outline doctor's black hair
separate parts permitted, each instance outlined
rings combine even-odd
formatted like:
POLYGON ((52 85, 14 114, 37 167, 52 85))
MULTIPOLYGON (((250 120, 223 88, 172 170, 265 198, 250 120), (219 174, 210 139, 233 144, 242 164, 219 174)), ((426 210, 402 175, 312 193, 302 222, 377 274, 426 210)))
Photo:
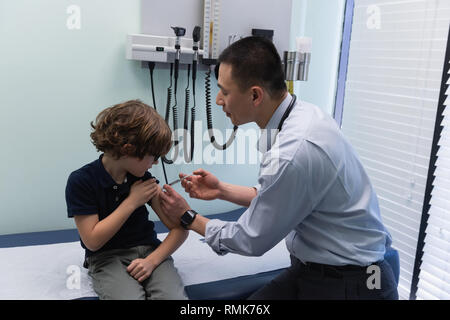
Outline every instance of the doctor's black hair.
POLYGON ((255 85, 259 85, 268 91, 269 95, 273 98, 279 98, 285 93, 287 89, 284 78, 284 73, 280 57, 277 50, 272 42, 267 38, 256 36, 252 36, 238 40, 229 46, 220 54, 216 68, 216 77, 218 77, 218 67, 221 62, 232 65, 232 77, 239 87, 242 92, 255 85))

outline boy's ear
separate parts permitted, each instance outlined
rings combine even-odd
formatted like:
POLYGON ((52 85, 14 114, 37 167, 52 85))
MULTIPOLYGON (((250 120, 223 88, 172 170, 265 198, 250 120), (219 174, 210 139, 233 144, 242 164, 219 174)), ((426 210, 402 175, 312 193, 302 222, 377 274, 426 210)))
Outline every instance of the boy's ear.
POLYGON ((136 147, 128 143, 124 145, 123 145, 121 149, 121 154, 125 156, 129 156, 134 154, 136 150, 136 147))

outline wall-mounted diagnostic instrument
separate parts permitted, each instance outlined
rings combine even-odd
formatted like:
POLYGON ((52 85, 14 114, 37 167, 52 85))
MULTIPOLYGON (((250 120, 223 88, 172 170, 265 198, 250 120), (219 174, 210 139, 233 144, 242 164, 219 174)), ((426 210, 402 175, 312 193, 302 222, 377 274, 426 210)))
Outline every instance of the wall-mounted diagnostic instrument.
MULTIPOLYGON (((176 158, 183 155, 185 162, 192 162, 195 149, 194 125, 199 101, 196 90, 196 83, 198 72, 206 71, 204 105, 210 142, 219 150, 223 150, 230 146, 234 139, 238 128, 235 126, 231 135, 226 141, 220 142, 215 139, 211 107, 211 74, 215 67, 220 53, 228 46, 241 38, 253 35, 268 37, 272 40, 283 60, 287 81, 307 80, 310 55, 310 47, 308 53, 304 48, 308 49, 308 40, 299 40, 303 47, 292 52, 289 51, 292 5, 292 0, 278 0, 275 6, 273 0, 173 0, 169 1, 149 0, 141 0, 141 33, 127 35, 126 59, 141 61, 143 67, 149 68, 153 106, 156 110, 153 69, 167 70, 167 77, 158 79, 159 82, 168 80, 165 120, 169 124, 172 112, 172 129, 174 133, 174 151, 172 159, 161 158, 167 183, 166 171, 164 165, 173 163, 176 158), (186 86, 184 92, 184 118, 182 139, 176 132, 178 128, 178 83, 180 79, 186 79, 186 86), (183 140, 183 153, 179 155, 180 138, 183 140), (193 106, 190 108, 192 87, 193 106)), ((196 143, 203 143, 201 136, 196 143)))
POLYGON ((297 80, 302 81, 307 81, 308 79, 309 66, 311 57, 312 45, 312 39, 305 37, 296 37, 296 51, 285 51, 283 57, 283 62, 285 75, 285 79, 287 82, 288 89, 291 94, 293 94, 293 82, 297 80))

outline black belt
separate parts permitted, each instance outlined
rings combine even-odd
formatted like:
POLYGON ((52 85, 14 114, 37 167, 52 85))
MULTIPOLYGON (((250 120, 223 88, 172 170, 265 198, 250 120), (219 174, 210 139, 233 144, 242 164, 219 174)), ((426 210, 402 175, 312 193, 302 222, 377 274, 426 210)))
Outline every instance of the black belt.
POLYGON ((371 264, 366 266, 354 265, 346 265, 338 266, 316 263, 308 262, 304 263, 294 257, 294 260, 296 260, 296 266, 300 268, 301 270, 306 271, 314 271, 326 275, 333 277, 337 277, 341 278, 347 273, 360 273, 367 274, 367 268, 371 265, 379 265, 383 260, 375 262, 371 264))
MULTIPOLYGON (((336 266, 323 264, 315 263, 311 263, 309 262, 305 264, 305 267, 310 269, 313 270, 324 270, 341 271, 345 272, 346 271, 363 271, 365 272, 369 266, 349 265, 336 266)), ((380 262, 376 262, 370 265, 376 265, 380 262)))

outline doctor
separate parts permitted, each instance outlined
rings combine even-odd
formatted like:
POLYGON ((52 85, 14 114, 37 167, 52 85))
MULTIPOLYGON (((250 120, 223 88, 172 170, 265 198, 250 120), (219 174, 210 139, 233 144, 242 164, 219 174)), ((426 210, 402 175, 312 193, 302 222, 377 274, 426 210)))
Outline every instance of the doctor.
POLYGON ((248 208, 237 222, 227 222, 215 219, 210 220, 195 212, 183 198, 169 186, 165 184, 161 197, 162 209, 175 221, 204 236, 209 246, 218 254, 233 253, 252 256, 262 255, 284 238, 291 257, 291 266, 268 284, 252 295, 249 299, 399 299, 392 269, 383 257, 392 240, 381 219, 377 198, 369 179, 357 155, 332 118, 313 105, 296 99, 287 92, 281 61, 276 49, 271 41, 258 37, 249 37, 237 41, 223 51, 219 59, 218 85, 220 89, 216 101, 235 126, 255 121, 262 131, 258 147, 263 154, 258 182, 255 187, 237 186, 220 181, 212 174, 202 169, 194 171, 194 175, 183 180, 182 185, 190 197, 207 200, 222 199, 248 208))

